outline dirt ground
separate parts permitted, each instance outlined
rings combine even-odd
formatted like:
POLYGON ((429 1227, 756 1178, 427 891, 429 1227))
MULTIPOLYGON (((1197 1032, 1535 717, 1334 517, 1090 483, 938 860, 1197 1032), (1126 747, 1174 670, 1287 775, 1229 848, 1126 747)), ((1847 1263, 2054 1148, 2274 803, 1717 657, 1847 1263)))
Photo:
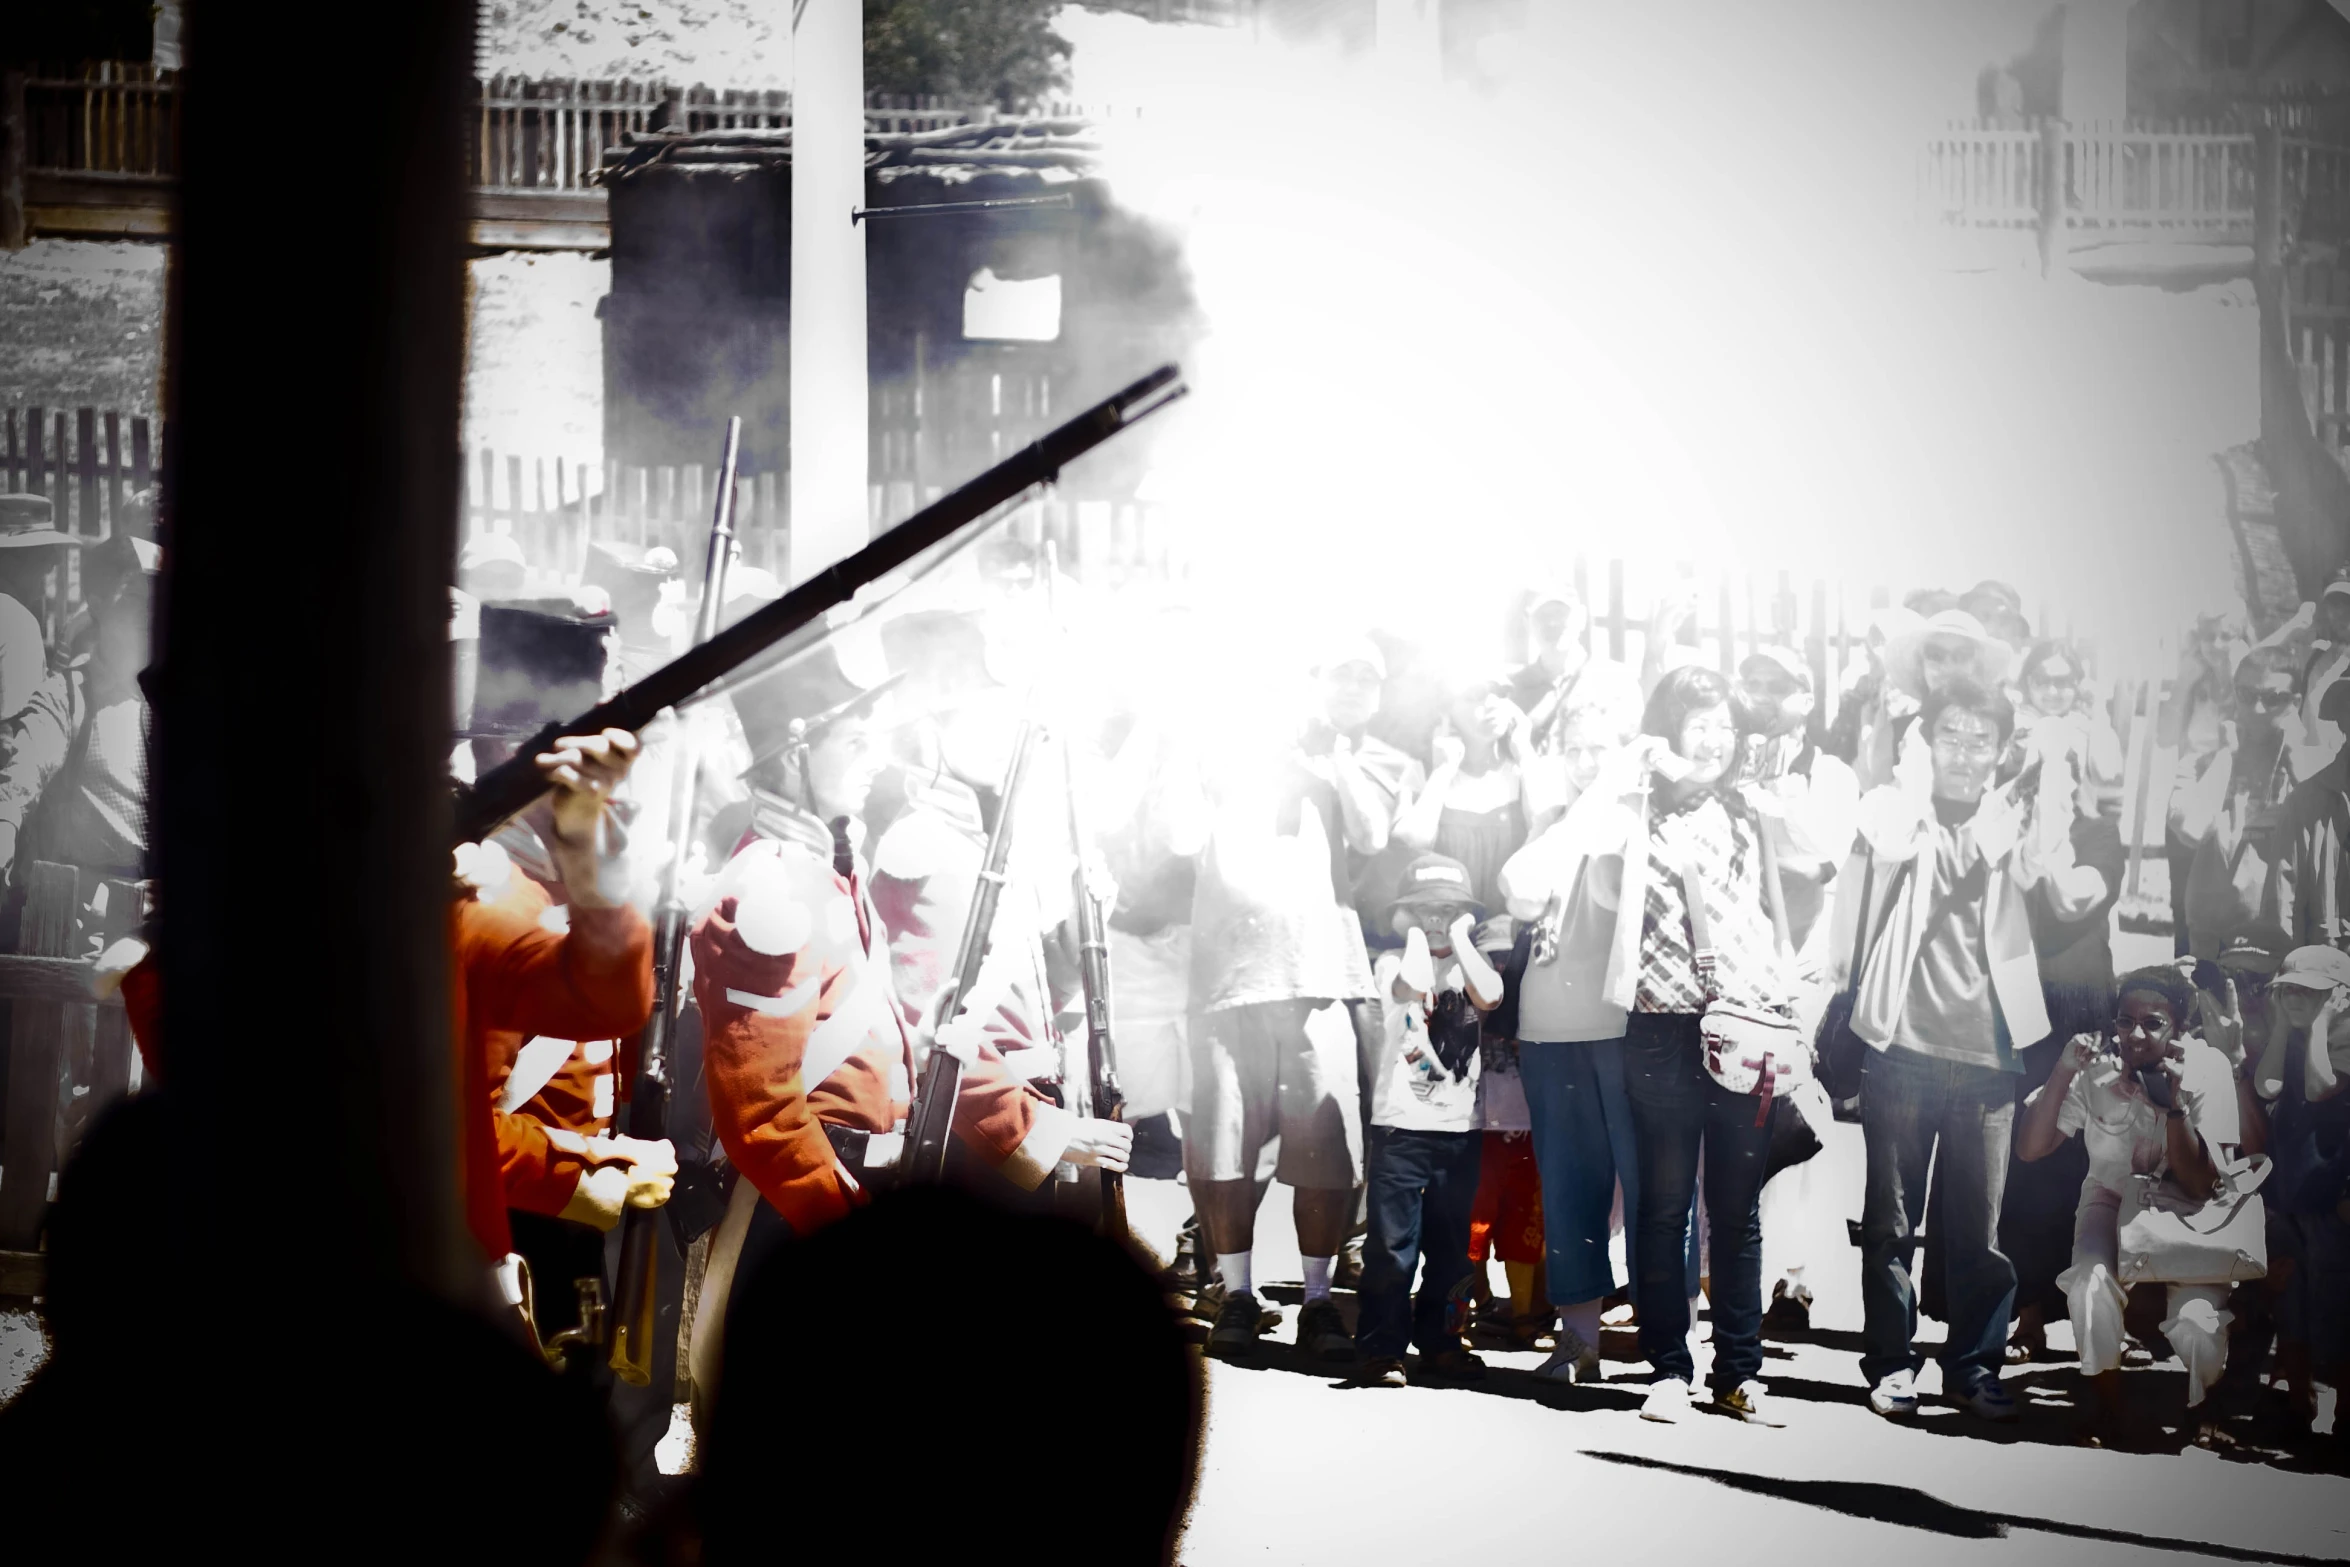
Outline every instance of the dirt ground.
POLYGON ((160 398, 165 250, 152 244, 38 240, 17 252, 0 252, 0 407, 41 406, 52 410, 89 406, 154 417, 160 398))

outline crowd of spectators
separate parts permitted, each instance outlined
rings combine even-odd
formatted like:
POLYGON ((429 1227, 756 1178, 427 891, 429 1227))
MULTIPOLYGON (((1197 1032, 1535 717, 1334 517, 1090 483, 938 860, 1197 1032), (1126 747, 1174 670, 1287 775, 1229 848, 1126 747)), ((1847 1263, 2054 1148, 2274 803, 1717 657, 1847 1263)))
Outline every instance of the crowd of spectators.
POLYGON ((2350 1295, 2342 1077, 2350 1049, 2327 1032, 2350 998, 2339 887, 2350 800, 2339 729, 2350 707, 2350 579, 2256 644, 2216 617, 2191 628, 2156 724, 2179 769, 2167 808, 2176 961, 2117 974, 2113 935, 2126 862, 2119 716, 2083 648, 2034 635, 2012 587, 1920 592, 1876 614, 1829 703, 1801 652, 1760 645, 1725 671, 1660 610, 1640 670, 1592 652, 1587 606, 1564 587, 1526 591, 1505 639, 1523 650, 1515 667, 1465 667, 1428 639, 1336 639, 1313 662, 1315 707, 1276 740, 1195 763, 1159 747, 1146 811, 1181 793, 1199 822, 1192 901, 1127 924, 1127 942, 1190 918, 1188 1024, 1176 1110, 1196 1212, 1174 1271, 1226 1355, 1278 1331, 1255 1282, 1254 1215, 1273 1181, 1295 1188, 1304 1279, 1297 1345, 1374 1386, 1478 1379, 1477 1345, 1550 1351, 1538 1375, 1570 1384, 1600 1379, 1607 1328, 1636 1326, 1650 1420, 1680 1421, 1698 1406, 1766 1427, 1784 1423, 1762 1379, 1765 1336, 1802 1331, 1827 1270, 1857 1265, 1870 1408, 1902 1420, 1936 1397, 1992 1423, 2018 1418, 2010 1381, 2066 1322, 2085 1378, 2079 1437, 2094 1446, 2143 1440, 2150 1420, 2118 1397, 2120 1367, 2177 1357, 2179 1428, 2204 1446, 2232 1445, 2231 1415, 2328 1431, 2350 1295), (1941 1322, 1938 1392, 1927 1379, 1919 1315, 1941 1322), (1351 1333, 1331 1292, 1360 1289, 1351 1333))

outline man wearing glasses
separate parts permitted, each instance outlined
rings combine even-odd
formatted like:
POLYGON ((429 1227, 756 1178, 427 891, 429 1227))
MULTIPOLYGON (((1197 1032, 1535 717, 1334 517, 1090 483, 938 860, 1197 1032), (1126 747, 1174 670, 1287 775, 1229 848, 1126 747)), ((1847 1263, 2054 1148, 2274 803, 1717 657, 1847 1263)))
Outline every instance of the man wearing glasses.
POLYGON ((1860 1102, 1867 1165, 1862 1225, 1864 1326, 1862 1369, 1874 1411, 1890 1419, 1914 1416, 1918 1409, 1914 1257, 1930 1165, 1942 1187, 1937 1232, 1950 1332, 1941 1357, 1944 1399, 1986 1420, 2012 1421, 2017 1407, 1999 1380, 2017 1277, 1996 1236, 2013 1131, 2018 1050, 2049 1033, 2030 914, 2031 893, 2054 905, 2096 899, 2104 878, 2072 862, 2070 782, 2054 767, 2001 789, 1990 786, 2014 727, 2014 708, 2000 691, 1959 677, 1929 694, 1918 718, 1923 747, 1909 752, 1891 781, 1861 802, 1861 844, 1842 874, 1834 951, 1844 963, 1860 947, 1850 1026, 1873 1047, 1860 1102))
POLYGON ((2290 924, 2291 909, 2281 906, 2272 871, 2290 846, 2277 831, 2282 808, 2298 782, 2294 751, 2301 733, 2292 672, 2272 651, 2254 650, 2239 661, 2235 671, 2235 720, 2222 725, 2222 745, 2207 756, 2183 760, 2168 815, 2172 841, 2194 846, 2185 888, 2186 950, 2198 959, 2215 960, 2230 937, 2254 924, 2290 924))

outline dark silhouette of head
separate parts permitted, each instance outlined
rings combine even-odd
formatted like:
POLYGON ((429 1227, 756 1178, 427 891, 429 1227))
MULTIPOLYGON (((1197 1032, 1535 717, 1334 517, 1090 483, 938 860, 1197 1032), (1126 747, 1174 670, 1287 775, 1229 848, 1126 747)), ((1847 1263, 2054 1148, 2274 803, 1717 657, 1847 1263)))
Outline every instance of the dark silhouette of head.
POLYGON ((1098 1563, 1167 1563, 1193 1490, 1200 1428, 1198 1365, 1154 1279, 1132 1254, 1068 1220, 1011 1212, 949 1188, 891 1193, 837 1225, 776 1247, 740 1282, 728 1312, 723 1366, 699 1466, 704 1560, 712 1565, 778 1559, 944 1561, 1018 1552, 1020 1532, 1043 1521, 1072 1554, 1098 1563))

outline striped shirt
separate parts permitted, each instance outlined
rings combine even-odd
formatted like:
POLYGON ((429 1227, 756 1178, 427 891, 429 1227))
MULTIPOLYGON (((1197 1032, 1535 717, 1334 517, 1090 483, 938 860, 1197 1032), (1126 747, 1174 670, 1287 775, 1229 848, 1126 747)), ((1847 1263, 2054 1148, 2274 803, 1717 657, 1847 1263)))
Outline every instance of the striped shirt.
POLYGON ((1653 798, 1646 899, 1634 1010, 1658 1013, 1697 1013, 1709 999, 1695 966, 1694 940, 1682 883, 1682 867, 1693 865, 1704 896, 1716 954, 1716 985, 1724 999, 1755 1005, 1781 1003, 1788 993, 1761 884, 1761 861, 1752 818, 1712 790, 1673 804, 1660 795, 1653 798))

